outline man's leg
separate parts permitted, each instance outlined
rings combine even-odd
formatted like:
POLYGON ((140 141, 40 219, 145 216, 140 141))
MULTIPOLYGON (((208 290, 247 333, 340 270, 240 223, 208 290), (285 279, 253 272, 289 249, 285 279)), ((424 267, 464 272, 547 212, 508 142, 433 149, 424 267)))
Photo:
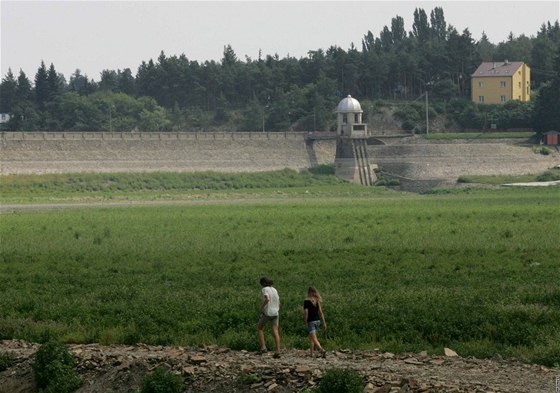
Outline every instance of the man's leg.
POLYGON ((274 337, 276 348, 276 353, 279 353, 280 351, 280 338, 278 326, 277 324, 273 324, 272 329, 274 337))
POLYGON ((266 350, 266 346, 263 329, 263 325, 259 323, 257 327, 258 338, 259 342, 260 349, 261 351, 266 350))

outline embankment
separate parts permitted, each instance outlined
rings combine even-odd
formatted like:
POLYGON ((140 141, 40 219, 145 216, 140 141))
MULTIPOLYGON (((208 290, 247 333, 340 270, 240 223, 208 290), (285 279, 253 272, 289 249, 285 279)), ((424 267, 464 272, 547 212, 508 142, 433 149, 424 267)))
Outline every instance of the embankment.
POLYGON ((232 172, 253 171, 264 171, 291 168, 297 169, 306 168, 319 164, 328 164, 334 160, 334 143, 330 141, 314 141, 312 147, 306 140, 303 133, 119 133, 91 132, 85 133, 18 132, 14 133, 2 133, 0 140, 1 154, 1 173, 5 175, 14 174, 80 172, 125 172, 170 171, 190 172, 207 170, 232 172))
MULTIPOLYGON (((297 132, 275 133, 131 133, 79 132, 0 132, 0 173, 4 175, 14 174, 86 172, 207 171, 244 172, 276 170, 286 168, 300 169, 322 164, 334 164, 336 145, 335 139, 308 138, 308 133, 297 132)), ((551 154, 543 155, 531 148, 528 140, 471 140, 429 141, 416 136, 404 137, 379 136, 367 149, 370 160, 386 173, 408 180, 436 183, 455 181, 460 175, 515 175, 539 173, 560 164, 560 152, 551 149, 551 154)))

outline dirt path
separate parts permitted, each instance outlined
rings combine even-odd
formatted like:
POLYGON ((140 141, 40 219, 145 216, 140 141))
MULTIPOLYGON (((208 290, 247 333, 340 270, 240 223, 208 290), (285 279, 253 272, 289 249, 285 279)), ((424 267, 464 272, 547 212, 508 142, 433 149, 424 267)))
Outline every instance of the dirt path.
MULTIPOLYGON (((297 392, 317 386, 326 370, 336 368, 352 368, 363 376, 366 386, 365 392, 391 393, 404 392, 455 392, 552 393, 556 391, 556 380, 560 375, 560 370, 503 359, 484 360, 454 356, 429 356, 425 353, 397 355, 375 351, 352 351, 346 350, 330 351, 326 359, 311 358, 305 350, 285 350, 280 359, 273 359, 270 353, 260 356, 252 352, 231 350, 216 346, 192 348, 137 345, 131 346, 90 344, 68 346, 78 361, 78 371, 85 383, 77 392, 114 393, 134 392, 139 388, 145 375, 160 365, 182 376, 188 392, 297 392)), ((0 341, 0 353, 10 352, 17 358, 16 364, 0 373, 0 393, 25 393, 34 391, 33 375, 31 365, 38 345, 18 340, 0 341)))
POLYGON ((0 203, 0 214, 5 214, 12 213, 16 211, 26 211, 52 209, 85 208, 125 207, 140 206, 162 206, 185 205, 202 205, 225 204, 251 204, 274 203, 313 202, 359 200, 371 200, 371 198, 365 197, 318 197, 314 196, 306 197, 294 197, 293 196, 277 198, 276 197, 221 199, 186 199, 164 200, 151 200, 103 201, 69 202, 47 203, 13 204, 4 204, 0 203))

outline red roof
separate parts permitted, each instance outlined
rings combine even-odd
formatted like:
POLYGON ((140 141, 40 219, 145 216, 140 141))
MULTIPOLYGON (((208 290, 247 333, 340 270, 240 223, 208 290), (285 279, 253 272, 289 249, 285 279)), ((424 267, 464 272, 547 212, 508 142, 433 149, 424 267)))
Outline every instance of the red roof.
POLYGON ((500 76, 511 76, 525 63, 521 62, 510 62, 506 60, 505 62, 486 62, 482 63, 472 75, 472 77, 477 77, 500 76))

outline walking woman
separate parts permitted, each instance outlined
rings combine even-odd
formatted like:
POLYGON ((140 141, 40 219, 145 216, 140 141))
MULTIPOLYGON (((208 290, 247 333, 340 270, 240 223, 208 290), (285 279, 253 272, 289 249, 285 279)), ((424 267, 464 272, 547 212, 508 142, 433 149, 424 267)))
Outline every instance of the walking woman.
POLYGON ((322 300, 321 296, 314 287, 309 287, 307 297, 304 301, 304 320, 308 333, 308 337, 310 345, 310 355, 313 356, 315 348, 321 352, 321 357, 326 358, 326 352, 321 345, 317 337, 317 331, 322 322, 322 329, 326 331, 327 325, 321 305, 322 300))

